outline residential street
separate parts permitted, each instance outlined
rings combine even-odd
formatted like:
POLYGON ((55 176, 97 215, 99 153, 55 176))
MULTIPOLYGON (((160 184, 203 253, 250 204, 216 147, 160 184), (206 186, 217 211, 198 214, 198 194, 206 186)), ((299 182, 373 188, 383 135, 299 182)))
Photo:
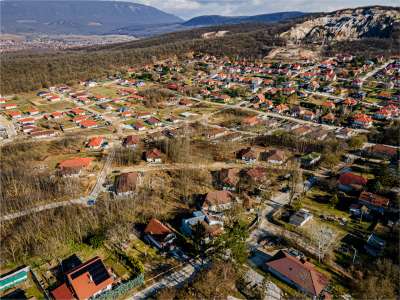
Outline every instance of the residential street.
POLYGON ((133 295, 133 296, 126 298, 126 300, 144 300, 153 295, 158 291, 164 288, 177 286, 183 283, 188 280, 198 271, 205 265, 199 261, 194 261, 184 265, 184 266, 177 271, 171 274, 166 275, 151 285, 133 295))

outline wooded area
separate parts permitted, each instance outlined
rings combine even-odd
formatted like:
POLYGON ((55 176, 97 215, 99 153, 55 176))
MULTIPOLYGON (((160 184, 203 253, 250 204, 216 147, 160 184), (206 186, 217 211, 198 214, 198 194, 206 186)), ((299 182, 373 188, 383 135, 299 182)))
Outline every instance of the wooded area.
POLYGON ((1 94, 7 94, 34 90, 57 84, 69 84, 77 81, 111 75, 120 71, 124 67, 137 67, 152 62, 155 58, 159 59, 174 55, 180 56, 191 51, 209 53, 215 55, 221 55, 251 57, 262 57, 269 53, 272 46, 284 45, 284 41, 276 36, 276 35, 292 26, 288 23, 272 25, 253 24, 225 26, 218 29, 228 28, 231 32, 223 37, 217 39, 202 39, 201 34, 213 29, 213 27, 168 34, 146 40, 99 47, 50 53, 12 53, 3 55, 1 66, 1 94))

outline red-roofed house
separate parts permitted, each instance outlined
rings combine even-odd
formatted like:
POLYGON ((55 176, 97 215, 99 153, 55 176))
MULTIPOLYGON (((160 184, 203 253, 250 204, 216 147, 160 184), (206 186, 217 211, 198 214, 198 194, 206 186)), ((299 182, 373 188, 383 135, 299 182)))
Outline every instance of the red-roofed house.
POLYGON ((351 98, 346 98, 342 103, 346 106, 354 106, 358 103, 357 102, 355 99, 351 98))
POLYGON ((312 297, 312 299, 317 299, 318 297, 323 291, 328 284, 328 278, 317 270, 314 265, 307 261, 293 256, 286 252, 281 250, 274 255, 266 264, 268 271, 287 283, 293 286, 300 291, 312 297))
POLYGON ((322 103, 322 107, 329 109, 334 109, 335 107, 335 106, 334 102, 330 101, 324 101, 326 102, 322 103))
POLYGON ((8 103, 1 105, 1 108, 4 110, 16 109, 17 108, 17 104, 9 103, 8 103))
POLYGON ((231 208, 234 201, 234 197, 232 193, 230 191, 224 190, 222 191, 214 191, 207 193, 205 200, 202 206, 202 209, 206 211, 217 212, 223 211, 231 208))
POLYGON ((242 120, 242 124, 245 126, 254 126, 259 124, 260 123, 260 119, 256 116, 248 116, 250 117, 246 117, 242 120))
POLYGON ((123 144, 125 147, 134 148, 139 144, 140 140, 140 138, 136 135, 132 135, 128 136, 124 139, 123 144))
POLYGON ((335 122, 336 118, 334 114, 330 112, 330 113, 327 114, 321 117, 322 122, 326 124, 331 124, 335 122))
POLYGON ((63 112, 57 112, 57 111, 52 113, 51 112, 50 117, 54 119, 58 119, 62 117, 63 116, 63 112))
POLYGON ((74 299, 74 296, 71 290, 65 281, 64 283, 53 290, 51 291, 51 295, 54 300, 70 300, 74 299))
POLYGON ((372 146, 367 148, 365 152, 368 155, 380 158, 389 159, 396 158, 394 157, 399 156, 399 151, 397 148, 386 145, 380 144, 376 144, 372 146))
POLYGON ((358 201, 361 204, 366 206, 370 209, 383 213, 384 211, 388 206, 390 201, 388 198, 372 193, 366 191, 362 191, 360 195, 358 201))
POLYGON ((373 121, 371 117, 365 114, 361 113, 356 113, 358 114, 353 115, 353 126, 358 127, 364 128, 368 128, 372 126, 372 123, 373 121))
POLYGON ((274 112, 278 113, 282 113, 289 110, 289 107, 285 104, 280 104, 276 106, 273 110, 274 112))
POLYGON ((35 123, 36 119, 32 117, 28 117, 26 118, 22 118, 18 120, 18 123, 25 125, 31 125, 35 123))
POLYGON ((94 128, 98 126, 97 122, 93 120, 84 120, 80 122, 80 126, 83 128, 94 128))
POLYGON ((154 163, 161 163, 162 161, 161 157, 161 153, 158 149, 154 148, 152 150, 146 151, 145 156, 147 162, 154 163))
POLYGON ((81 158, 77 157, 79 158, 74 158, 65 160, 60 162, 58 166, 60 170, 62 175, 66 176, 67 175, 78 175, 81 171, 83 168, 87 168, 91 163, 93 159, 93 158, 89 157, 81 158))
POLYGON ((114 279, 99 257, 94 257, 94 258, 78 266, 65 274, 66 282, 51 292, 52 295, 55 300, 71 300, 75 299, 82 300, 92 299, 106 291, 111 290, 114 279))
POLYGON ((87 147, 91 149, 100 149, 102 146, 104 142, 104 138, 102 137, 92 137, 87 144, 87 147))
POLYGON ((149 222, 144 231, 145 235, 145 240, 147 241, 159 249, 164 249, 169 248, 172 244, 176 237, 173 231, 169 227, 153 217, 149 222))
POLYGON ((388 109, 384 108, 381 108, 381 109, 374 113, 374 118, 382 120, 388 120, 392 118, 392 111, 388 109))
POLYGON ((355 174, 351 172, 347 172, 340 175, 338 183, 338 186, 340 190, 344 191, 361 190, 367 183, 367 179, 359 175, 355 174))
POLYGON ((29 108, 27 111, 30 116, 39 114, 40 111, 36 108, 29 108))
POLYGON ((239 180, 239 175, 240 169, 230 168, 228 169, 222 169, 219 173, 219 179, 221 183, 224 190, 228 190, 233 191, 236 189, 236 185, 238 184, 239 180))
POLYGON ((11 111, 6 114, 13 119, 16 119, 21 117, 22 115, 23 114, 19 111, 11 111))
POLYGON ((86 111, 78 107, 75 108, 71 109, 70 113, 71 111, 71 113, 76 116, 81 115, 85 115, 86 112, 84 112, 86 111))

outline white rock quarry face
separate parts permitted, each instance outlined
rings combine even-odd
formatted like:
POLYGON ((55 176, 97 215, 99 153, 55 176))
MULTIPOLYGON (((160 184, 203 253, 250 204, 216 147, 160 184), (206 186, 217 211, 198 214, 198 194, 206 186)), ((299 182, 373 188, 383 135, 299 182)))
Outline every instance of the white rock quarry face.
POLYGON ((281 34, 281 37, 293 40, 302 40, 304 39, 313 41, 324 40, 339 40, 358 39, 367 36, 374 36, 379 37, 387 28, 400 21, 400 10, 387 10, 378 8, 376 9, 368 9, 346 10, 337 12, 321 17, 306 21, 293 27, 293 28, 288 31, 281 34))

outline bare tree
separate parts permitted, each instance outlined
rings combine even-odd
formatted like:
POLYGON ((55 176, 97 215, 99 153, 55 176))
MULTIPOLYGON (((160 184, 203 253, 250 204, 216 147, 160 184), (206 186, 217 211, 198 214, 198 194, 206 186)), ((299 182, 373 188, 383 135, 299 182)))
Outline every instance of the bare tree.
POLYGON ((330 227, 323 225, 318 224, 313 226, 310 231, 312 241, 313 241, 316 247, 318 259, 320 263, 322 260, 332 247, 334 243, 334 233, 332 229, 330 227))

